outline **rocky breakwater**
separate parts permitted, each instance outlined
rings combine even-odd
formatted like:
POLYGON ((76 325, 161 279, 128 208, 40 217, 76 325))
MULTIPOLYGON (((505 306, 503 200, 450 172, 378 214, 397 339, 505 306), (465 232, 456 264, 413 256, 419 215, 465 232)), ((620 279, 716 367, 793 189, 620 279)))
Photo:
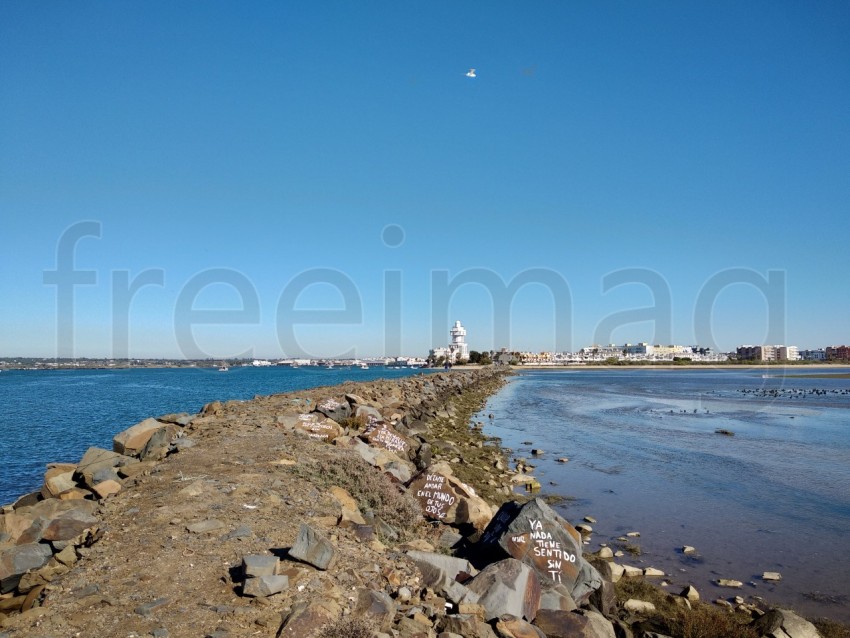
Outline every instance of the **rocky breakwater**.
MULTIPOLYGON (((604 559, 583 555, 584 536, 540 499, 528 500, 513 495, 514 478, 499 447, 482 435, 470 417, 505 380, 500 372, 486 369, 424 375, 393 381, 377 381, 206 405, 198 415, 172 415, 144 421, 116 434, 112 450, 91 448, 79 462, 48 467, 43 488, 2 509, 0 559, 2 636, 207 636, 388 637, 523 637, 660 635, 647 623, 649 607, 618 599, 613 580, 620 576, 604 559)), ((792 617, 774 614, 747 635, 801 636, 792 617)))

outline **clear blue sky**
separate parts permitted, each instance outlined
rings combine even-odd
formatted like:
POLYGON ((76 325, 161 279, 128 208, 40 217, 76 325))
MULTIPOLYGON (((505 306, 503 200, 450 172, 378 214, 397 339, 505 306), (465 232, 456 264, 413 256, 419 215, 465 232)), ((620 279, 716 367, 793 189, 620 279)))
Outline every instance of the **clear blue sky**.
POLYGON ((337 355, 354 348, 357 355, 419 354, 448 340, 449 321, 463 320, 473 349, 574 350, 595 341, 701 343, 725 349, 769 340, 809 347, 850 342, 850 255, 845 246, 850 230, 850 8, 848 2, 355 2, 8 2, 0 6, 0 355, 76 356, 184 356, 199 351, 211 356, 295 354, 290 336, 309 355, 337 355), (76 269, 93 271, 95 283, 69 286, 74 274, 53 275, 63 232, 88 219, 101 236, 82 233, 73 254, 76 269), (495 276, 501 283, 524 275, 530 283, 514 291, 509 314, 481 283, 495 276), (129 297, 119 289, 145 270, 153 282, 129 297), (448 299, 438 282, 464 274, 471 280, 448 299), (192 325, 187 307, 210 310, 210 325, 192 325), (752 284, 774 270, 767 296, 752 284), (401 295, 385 290, 386 279, 401 281, 401 295), (60 296, 75 303, 70 316, 60 296))

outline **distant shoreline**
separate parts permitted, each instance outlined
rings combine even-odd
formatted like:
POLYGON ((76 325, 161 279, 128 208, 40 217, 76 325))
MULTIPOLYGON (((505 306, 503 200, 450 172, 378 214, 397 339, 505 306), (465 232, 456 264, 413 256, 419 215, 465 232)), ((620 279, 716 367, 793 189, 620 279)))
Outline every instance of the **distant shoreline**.
MULTIPOLYGON (((726 369, 749 370, 766 372, 770 371, 779 374, 786 373, 792 370, 798 372, 798 376, 808 376, 802 371, 808 369, 822 371, 826 369, 843 369, 850 367, 850 362, 844 363, 832 363, 792 364, 788 365, 776 364, 755 365, 722 363, 718 364, 658 364, 636 365, 615 365, 599 364, 564 366, 519 365, 515 366, 510 366, 512 370, 557 371, 555 372, 590 370, 653 370, 666 371, 712 369, 726 369)), ((836 375, 841 373, 836 370, 836 375)))

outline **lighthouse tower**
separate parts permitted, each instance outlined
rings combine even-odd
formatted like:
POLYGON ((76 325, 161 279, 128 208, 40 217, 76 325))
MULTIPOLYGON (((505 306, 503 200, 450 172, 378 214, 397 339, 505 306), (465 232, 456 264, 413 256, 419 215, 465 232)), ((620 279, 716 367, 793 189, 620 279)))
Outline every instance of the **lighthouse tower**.
POLYGON ((467 332, 458 319, 450 330, 451 340, 449 347, 452 357, 452 361, 455 362, 460 359, 469 359, 469 347, 465 340, 467 332))

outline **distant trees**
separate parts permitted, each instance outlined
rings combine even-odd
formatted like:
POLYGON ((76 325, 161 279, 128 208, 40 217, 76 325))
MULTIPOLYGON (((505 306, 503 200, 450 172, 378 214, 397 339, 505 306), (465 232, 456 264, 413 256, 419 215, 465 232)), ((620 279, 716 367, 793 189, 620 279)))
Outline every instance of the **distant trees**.
POLYGON ((474 350, 469 352, 469 363, 473 364, 488 365, 492 363, 491 357, 489 352, 479 352, 474 350))

